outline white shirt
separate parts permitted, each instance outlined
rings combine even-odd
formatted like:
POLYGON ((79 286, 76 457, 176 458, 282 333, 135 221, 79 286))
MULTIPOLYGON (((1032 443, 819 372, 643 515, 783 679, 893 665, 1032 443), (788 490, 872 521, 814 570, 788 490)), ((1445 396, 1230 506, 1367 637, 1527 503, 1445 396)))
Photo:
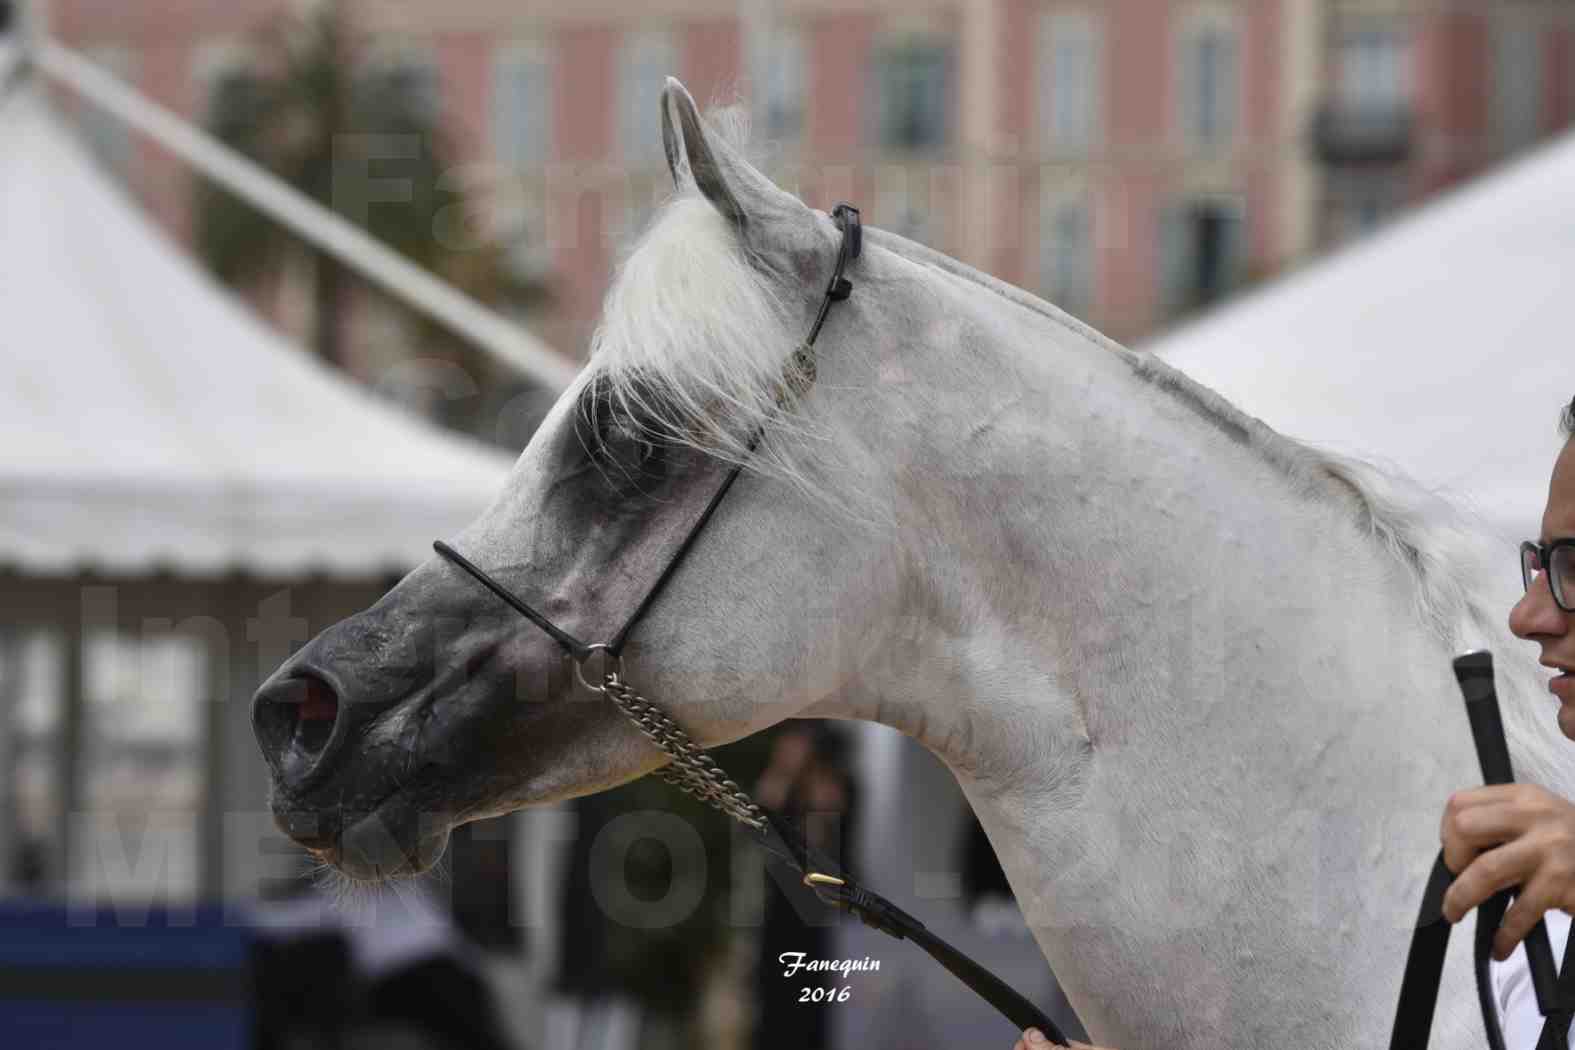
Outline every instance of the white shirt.
MULTIPOLYGON (((1490 975, 1502 1023, 1506 1050, 1535 1050, 1543 1025, 1543 1017, 1539 1012, 1523 943, 1504 963, 1490 963, 1490 975)), ((1544 916, 1556 966, 1561 962, 1571 927, 1571 917, 1562 911, 1549 910, 1544 916)), ((1572 1038, 1575 1038, 1575 1023, 1571 1023, 1572 1038)))
POLYGON ((268 936, 281 940, 306 934, 333 931, 342 932, 346 938, 357 973, 376 979, 407 965, 434 957, 453 957, 468 962, 468 948, 445 911, 440 910, 422 885, 415 885, 396 891, 371 891, 358 898, 336 902, 317 890, 288 901, 253 904, 253 923, 268 936))

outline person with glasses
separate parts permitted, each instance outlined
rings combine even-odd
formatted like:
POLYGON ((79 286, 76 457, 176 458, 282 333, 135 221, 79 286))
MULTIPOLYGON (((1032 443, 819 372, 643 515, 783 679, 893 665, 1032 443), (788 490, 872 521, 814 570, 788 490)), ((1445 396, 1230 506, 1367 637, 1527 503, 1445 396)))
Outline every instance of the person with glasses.
MULTIPOLYGON (((1446 919, 1455 923, 1499 890, 1519 886, 1519 894, 1506 913, 1494 943, 1494 959, 1511 963, 1493 970, 1507 1050, 1535 1047, 1542 1027, 1521 943, 1538 919, 1545 919, 1556 961, 1560 959, 1575 908, 1575 803, 1535 784, 1515 784, 1460 791, 1448 800, 1441 826, 1445 865, 1458 876, 1443 900, 1446 919)), ((1565 444, 1554 465, 1539 540, 1521 543, 1520 560, 1525 593, 1510 613, 1509 626, 1516 636, 1539 644, 1541 664, 1556 673, 1548 687, 1560 703, 1556 721, 1565 736, 1575 740, 1575 399, 1564 409, 1562 424, 1565 444)))
MULTIPOLYGON (((1464 790, 1450 797, 1440 826, 1446 866, 1458 876, 1444 898, 1444 914, 1455 923, 1499 890, 1520 886, 1520 893, 1505 915, 1494 944, 1494 957, 1505 965, 1492 968, 1506 1050, 1533 1050, 1543 1028, 1521 943, 1538 919, 1545 919, 1556 960, 1561 958, 1575 908, 1575 803, 1534 784, 1515 784, 1464 790)), ((1575 740, 1575 402, 1573 398, 1560 419, 1565 442, 1553 469, 1539 540, 1521 543, 1520 562, 1525 594, 1510 612, 1509 625, 1515 636, 1540 645, 1542 664, 1557 673, 1548 686, 1560 702, 1558 725, 1565 736, 1575 740)), ((1040 1050, 1050 1045, 1042 1033, 1030 1028, 1012 1050, 1040 1050)))

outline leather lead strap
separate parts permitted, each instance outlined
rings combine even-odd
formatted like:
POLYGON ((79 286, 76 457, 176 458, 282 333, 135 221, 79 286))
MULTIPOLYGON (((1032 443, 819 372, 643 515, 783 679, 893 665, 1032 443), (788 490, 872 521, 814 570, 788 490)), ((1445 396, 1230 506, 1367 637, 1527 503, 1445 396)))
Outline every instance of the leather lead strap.
POLYGON ((1431 872, 1408 954, 1390 1042, 1390 1050, 1425 1050, 1428 1044, 1447 947, 1452 927, 1443 917, 1441 907, 1443 896, 1455 877, 1445 867, 1441 851, 1431 872))
MULTIPOLYGON (((1430 874, 1408 955, 1389 1046, 1391 1050, 1427 1050, 1431 1029, 1452 926, 1442 915, 1442 899, 1455 877, 1445 866, 1441 851, 1430 874)), ((1478 909, 1474 950, 1474 969, 1479 1004, 1490 1050, 1505 1050, 1501 1020, 1493 992, 1490 969, 1492 942, 1512 895, 1507 891, 1485 901, 1478 909)), ((1568 1050, 1568 1032, 1575 1009, 1575 935, 1568 938, 1558 976, 1555 1008, 1546 1014, 1536 1050, 1568 1050)))
POLYGON ((1556 984, 1557 992, 1557 1007, 1547 1015, 1536 1050, 1569 1050, 1569 1030, 1575 1018, 1575 965, 1575 935, 1567 937, 1556 984))
POLYGON ((931 931, 919 920, 885 898, 863 886, 823 854, 809 846, 799 829, 787 818, 761 806, 768 819, 768 829, 756 833, 758 844, 798 872, 822 900, 854 915, 866 925, 899 940, 909 939, 1012 1022, 1018 1031, 1038 1027, 1055 1045, 1070 1045, 1067 1036, 1044 1012, 984 967, 931 931))

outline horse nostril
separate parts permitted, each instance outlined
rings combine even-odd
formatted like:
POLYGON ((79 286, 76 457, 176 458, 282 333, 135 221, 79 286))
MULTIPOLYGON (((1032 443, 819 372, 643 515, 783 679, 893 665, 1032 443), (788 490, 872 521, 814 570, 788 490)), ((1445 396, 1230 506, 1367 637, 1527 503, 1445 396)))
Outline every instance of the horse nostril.
POLYGON ((265 684, 253 700, 253 719, 255 731, 266 757, 283 773, 292 779, 303 776, 324 757, 338 721, 341 706, 338 696, 326 682, 312 675, 293 675, 265 684))

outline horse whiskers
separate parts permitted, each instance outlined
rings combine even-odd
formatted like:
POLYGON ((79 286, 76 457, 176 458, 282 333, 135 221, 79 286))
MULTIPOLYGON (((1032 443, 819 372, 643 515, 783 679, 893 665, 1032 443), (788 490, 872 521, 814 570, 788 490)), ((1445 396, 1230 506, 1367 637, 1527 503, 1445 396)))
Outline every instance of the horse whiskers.
POLYGON ((377 896, 375 886, 353 879, 325 861, 318 861, 307 874, 312 880, 315 889, 326 898, 333 910, 349 914, 365 911, 365 906, 377 896))

